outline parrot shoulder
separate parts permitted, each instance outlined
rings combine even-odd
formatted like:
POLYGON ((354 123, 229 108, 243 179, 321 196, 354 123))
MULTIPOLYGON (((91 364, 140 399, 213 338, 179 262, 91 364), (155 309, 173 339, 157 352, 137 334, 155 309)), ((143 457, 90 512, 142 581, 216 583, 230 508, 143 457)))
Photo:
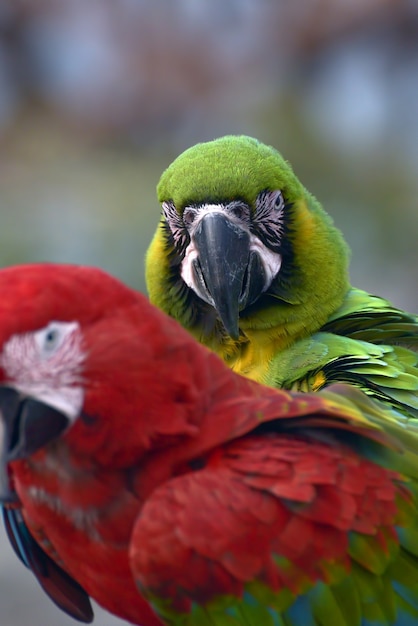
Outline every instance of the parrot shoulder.
POLYGON ((414 351, 418 351, 418 316, 393 307, 389 301, 356 288, 351 288, 347 294, 342 306, 330 317, 321 330, 377 344, 401 345, 414 351))
POLYGON ((381 342, 367 340, 368 332, 375 334, 379 332, 378 328, 359 330, 344 334, 337 334, 329 324, 318 333, 297 342, 275 357, 271 364, 268 377, 264 382, 290 389, 304 391, 316 391, 333 383, 347 383, 358 387, 368 394, 410 417, 418 418, 418 353, 406 346, 416 342, 410 323, 401 323, 391 330, 392 344, 383 330, 381 342))

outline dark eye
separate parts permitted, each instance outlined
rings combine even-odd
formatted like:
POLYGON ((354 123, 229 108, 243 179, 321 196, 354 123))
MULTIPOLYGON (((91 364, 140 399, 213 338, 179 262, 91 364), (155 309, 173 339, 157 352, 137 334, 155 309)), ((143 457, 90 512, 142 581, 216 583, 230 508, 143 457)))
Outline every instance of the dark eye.
POLYGON ((277 210, 281 210, 283 209, 285 205, 285 201, 281 191, 276 191, 277 195, 275 200, 275 204, 274 205, 277 210))
POLYGON ((51 329, 45 334, 44 343, 45 349, 53 349, 55 346, 59 338, 59 333, 57 329, 51 329))
POLYGON ((190 226, 194 221, 196 217, 197 213, 196 209, 190 207, 186 207, 183 213, 183 221, 186 226, 190 226))
POLYGON ((56 353, 56 351, 60 349, 63 343, 69 335, 72 335, 79 327, 78 322, 62 322, 54 321, 49 323, 46 327, 34 333, 34 338, 38 348, 38 352, 41 357, 47 359, 56 353))
POLYGON ((232 207, 231 206, 230 212, 238 218, 240 219, 243 217, 244 213, 244 207, 240 205, 232 207))
POLYGON ((240 220, 244 220, 248 218, 249 216, 249 208, 246 204, 238 202, 234 202, 236 203, 231 203, 227 208, 228 212, 233 215, 238 219, 240 220))

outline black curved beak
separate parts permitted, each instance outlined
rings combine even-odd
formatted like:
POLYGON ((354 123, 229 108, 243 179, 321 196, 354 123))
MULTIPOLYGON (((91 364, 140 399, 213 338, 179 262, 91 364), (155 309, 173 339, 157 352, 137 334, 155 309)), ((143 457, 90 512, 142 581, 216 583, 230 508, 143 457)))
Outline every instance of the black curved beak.
POLYGON ((10 486, 8 471, 8 462, 28 457, 35 452, 58 437, 70 424, 68 417, 56 409, 42 402, 21 394, 13 388, 5 386, 0 386, 0 438, 1 442, 0 457, 0 502, 5 504, 15 500, 15 495, 10 486))
POLYGON ((193 267, 197 288, 201 297, 215 308, 227 332, 232 338, 237 339, 239 335, 239 312, 254 301, 264 289, 265 277, 263 267, 258 255, 250 250, 250 236, 247 230, 231 220, 224 214, 217 212, 212 212, 205 215, 199 223, 193 236, 198 255, 193 263, 193 267))

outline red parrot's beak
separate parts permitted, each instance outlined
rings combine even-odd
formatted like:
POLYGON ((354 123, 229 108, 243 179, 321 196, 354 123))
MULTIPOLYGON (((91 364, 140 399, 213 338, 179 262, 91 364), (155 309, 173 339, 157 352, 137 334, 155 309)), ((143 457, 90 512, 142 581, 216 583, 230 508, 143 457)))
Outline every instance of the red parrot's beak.
POLYGON ((0 502, 6 503, 14 500, 14 494, 11 490, 7 466, 9 462, 19 459, 26 458, 59 436, 70 424, 68 417, 54 408, 33 398, 25 396, 11 387, 0 386, 0 436, 1 440, 0 459, 0 502))

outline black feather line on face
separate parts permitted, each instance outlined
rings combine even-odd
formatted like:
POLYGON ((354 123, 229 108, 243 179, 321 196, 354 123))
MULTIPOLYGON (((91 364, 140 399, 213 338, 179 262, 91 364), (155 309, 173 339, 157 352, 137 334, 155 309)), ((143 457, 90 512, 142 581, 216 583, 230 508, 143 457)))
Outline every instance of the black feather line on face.
POLYGON ((222 325, 218 320, 216 311, 210 305, 199 298, 192 289, 188 287, 181 277, 181 266, 190 238, 181 217, 175 208, 174 203, 165 203, 166 207, 164 214, 166 219, 163 223, 163 237, 165 245, 165 252, 169 262, 168 287, 174 301, 181 303, 183 315, 181 322, 191 328, 199 326, 204 334, 212 334, 221 335, 225 333, 222 325), (170 213, 170 225, 167 220, 168 209, 170 213), (173 232, 173 223, 175 231, 177 229, 178 237, 173 232))
POLYGON ((282 261, 280 272, 269 288, 260 298, 257 302, 250 306, 246 312, 252 312, 256 308, 267 306, 267 300, 272 296, 286 300, 286 294, 290 293, 293 287, 297 285, 299 272, 295 262, 293 243, 297 235, 293 226, 294 204, 286 201, 285 197, 278 191, 263 190, 257 197, 255 212, 252 219, 251 230, 268 248, 281 255, 282 261))
POLYGON ((169 250, 173 247, 182 261, 184 257, 186 249, 190 242, 190 237, 182 219, 175 206, 174 202, 170 201, 162 202, 162 212, 165 219, 164 223, 164 233, 166 242, 169 250))
POLYGON ((272 192, 265 190, 258 194, 255 205, 255 209, 252 218, 251 230, 266 246, 275 252, 280 252, 280 247, 283 236, 283 229, 285 217, 285 204, 283 196, 279 190, 272 192))
POLYGON ((168 269, 169 271, 168 280, 170 288, 174 288, 175 293, 173 297, 178 298, 182 301, 186 300, 188 292, 191 291, 181 277, 181 266, 185 251, 185 248, 179 252, 172 230, 167 222, 163 222, 163 236, 165 247, 165 251, 168 261, 168 269))
POLYGON ((162 203, 162 212, 165 219, 162 224, 165 253, 168 259, 169 273, 168 280, 170 287, 174 293, 174 298, 188 306, 188 301, 192 292, 181 277, 181 265, 183 261, 187 247, 190 242, 190 237, 181 217, 172 201, 162 203))
POLYGON ((289 217, 288 213, 292 205, 286 203, 284 198, 280 190, 271 191, 264 190, 258 194, 255 205, 255 210, 252 217, 251 226, 252 231, 267 247, 273 251, 281 254, 283 245, 286 245, 286 228, 289 217))
POLYGON ((282 264, 278 278, 281 280, 289 280, 295 273, 295 258, 293 244, 296 234, 293 225, 293 203, 289 203, 284 205, 283 216, 283 220, 281 225, 280 240, 278 247, 275 251, 279 252, 282 257, 282 264))

